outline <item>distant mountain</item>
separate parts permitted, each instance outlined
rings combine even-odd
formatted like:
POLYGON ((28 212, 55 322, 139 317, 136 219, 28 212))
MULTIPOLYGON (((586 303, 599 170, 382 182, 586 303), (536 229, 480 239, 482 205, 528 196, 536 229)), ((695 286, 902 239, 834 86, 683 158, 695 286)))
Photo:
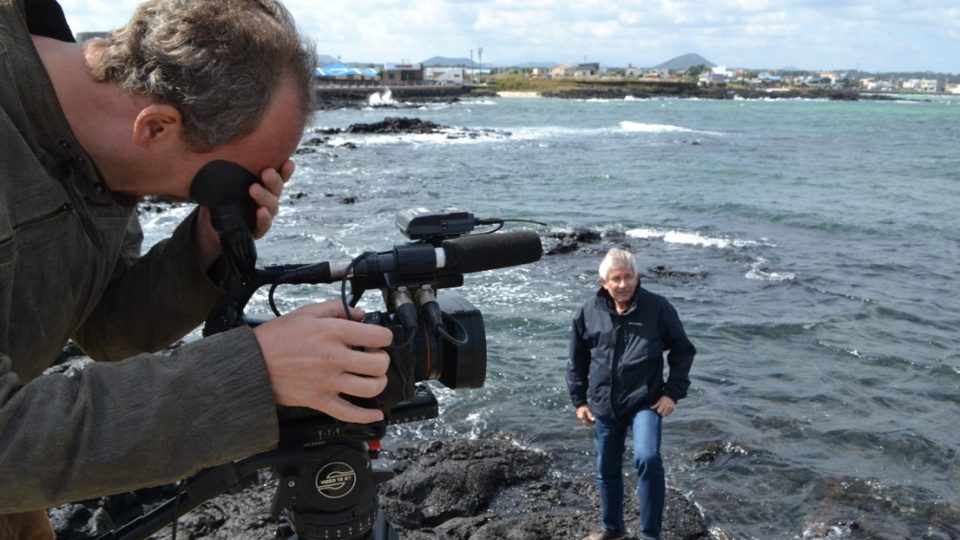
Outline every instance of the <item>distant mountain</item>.
POLYGON ((475 68, 479 65, 468 58, 455 58, 436 56, 420 62, 425 67, 462 67, 475 68))
POLYGON ((339 63, 341 62, 335 57, 328 55, 319 55, 318 60, 319 65, 323 65, 339 63))
POLYGON ((655 67, 655 69, 688 69, 695 66, 704 65, 707 67, 715 67, 716 65, 698 54, 693 53, 689 53, 674 58, 655 67))

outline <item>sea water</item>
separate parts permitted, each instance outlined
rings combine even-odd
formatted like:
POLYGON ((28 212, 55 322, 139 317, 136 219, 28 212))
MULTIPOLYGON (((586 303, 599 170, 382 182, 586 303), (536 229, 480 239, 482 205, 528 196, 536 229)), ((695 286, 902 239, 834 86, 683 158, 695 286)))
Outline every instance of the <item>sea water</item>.
MULTIPOLYGON (((459 207, 481 218, 527 219, 546 224, 510 223, 505 228, 538 230, 549 249, 553 236, 584 228, 601 233, 601 241, 524 266, 467 275, 459 292, 483 311, 489 354, 484 388, 452 390, 433 385, 441 404, 440 419, 391 429, 394 444, 426 437, 501 437, 552 453, 565 475, 591 478, 594 459, 591 432, 576 421, 564 381, 571 317, 597 289, 597 265, 608 247, 623 246, 637 254, 644 286, 673 302, 697 351, 689 395, 665 422, 663 445, 668 481, 698 505, 714 535, 736 538, 853 538, 865 531, 883 538, 960 538, 960 356, 957 333, 960 322, 960 97, 879 101, 626 99, 622 100, 484 99, 410 108, 323 111, 315 114, 271 234, 258 243, 261 264, 344 261, 364 251, 382 251, 405 241, 393 221, 402 209, 459 207), (450 127, 435 135, 335 135, 322 144, 311 128, 340 128, 383 120, 387 116, 413 117, 450 127), (655 273, 656 266, 683 274, 655 273)), ((340 297, 340 286, 279 287, 275 299, 283 312, 310 301, 340 297)), ((148 243, 167 234, 186 209, 148 218, 148 243)), ((378 292, 371 291, 359 303, 366 310, 383 309, 378 292)), ((266 310, 266 292, 259 292, 247 311, 266 310)))

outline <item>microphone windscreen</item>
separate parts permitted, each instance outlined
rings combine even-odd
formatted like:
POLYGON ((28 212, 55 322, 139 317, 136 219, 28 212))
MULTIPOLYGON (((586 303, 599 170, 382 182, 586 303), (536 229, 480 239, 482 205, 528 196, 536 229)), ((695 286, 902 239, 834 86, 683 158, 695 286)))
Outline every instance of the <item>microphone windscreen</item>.
POLYGON ((533 231, 526 230, 463 236, 444 241, 441 245, 447 256, 446 268, 462 273, 476 272, 530 263, 539 260, 543 252, 542 245, 539 235, 533 231))

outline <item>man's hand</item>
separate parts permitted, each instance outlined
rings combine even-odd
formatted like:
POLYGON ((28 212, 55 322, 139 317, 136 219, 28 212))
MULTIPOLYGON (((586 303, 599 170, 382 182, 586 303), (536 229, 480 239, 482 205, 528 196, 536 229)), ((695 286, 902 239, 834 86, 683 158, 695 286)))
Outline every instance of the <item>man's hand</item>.
MULTIPOLYGON (((259 205, 256 214, 256 228, 252 233, 255 240, 262 237, 271 229, 273 218, 279 213, 279 199, 285 184, 293 174, 295 167, 294 162, 289 159, 281 166, 280 171, 270 168, 260 172, 260 182, 252 184, 249 189, 249 196, 259 205)), ((208 270, 221 252, 220 240, 219 235, 211 224, 209 209, 201 207, 196 231, 197 239, 197 260, 204 271, 208 270)))
POLYGON ((587 405, 580 405, 576 410, 576 415, 579 420, 585 425, 589 426, 593 425, 595 421, 595 417, 589 409, 587 405))
POLYGON ((663 418, 668 417, 676 409, 676 403, 670 398, 666 396, 662 396, 654 405, 649 408, 654 410, 663 418))
POLYGON ((275 169, 266 169, 261 173, 260 178, 262 184, 256 183, 251 186, 249 192, 251 197, 259 206, 256 215, 256 228, 253 232, 254 238, 258 239, 264 236, 270 229, 273 219, 279 213, 279 199, 285 184, 293 174, 295 167, 293 160, 287 159, 279 171, 275 169))
MULTIPOLYGON (((391 344, 392 332, 384 327, 346 320, 341 303, 337 300, 323 303, 307 305, 285 315, 257 326, 254 330, 265 360, 277 404, 312 408, 345 422, 370 423, 384 419, 381 410, 360 407, 344 399, 340 394, 369 398, 377 396, 387 385, 386 373, 390 360, 388 354, 381 349, 391 344)), ((358 319, 363 315, 359 310, 352 310, 352 315, 358 319)))

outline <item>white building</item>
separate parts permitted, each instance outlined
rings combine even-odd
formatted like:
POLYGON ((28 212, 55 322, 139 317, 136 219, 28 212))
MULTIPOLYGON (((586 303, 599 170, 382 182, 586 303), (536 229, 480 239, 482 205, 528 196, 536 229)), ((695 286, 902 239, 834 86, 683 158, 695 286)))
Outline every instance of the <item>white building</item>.
POLYGON ((909 90, 926 93, 939 93, 944 91, 944 83, 942 80, 932 79, 911 79, 903 82, 902 88, 905 90, 909 90))
POLYGON ((439 84, 464 84, 465 68, 442 67, 429 67, 425 68, 424 79, 426 81, 433 82, 439 84))
POLYGON ((702 72, 699 78, 699 82, 702 84, 721 84, 727 82, 735 77, 735 72, 726 68, 725 66, 716 66, 707 71, 702 72))

